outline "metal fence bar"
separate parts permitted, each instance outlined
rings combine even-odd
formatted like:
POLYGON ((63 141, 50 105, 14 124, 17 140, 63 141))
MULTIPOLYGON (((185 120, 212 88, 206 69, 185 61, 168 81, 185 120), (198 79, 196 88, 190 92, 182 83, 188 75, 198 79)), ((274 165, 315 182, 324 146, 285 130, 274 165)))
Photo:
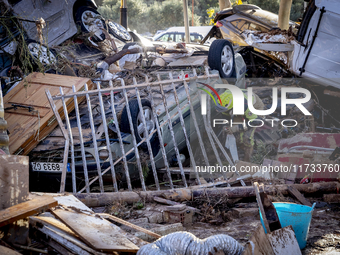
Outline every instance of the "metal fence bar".
MULTIPOLYGON (((125 83, 123 79, 121 79, 121 84, 124 89, 123 90, 124 97, 125 101, 125 105, 127 113, 130 129, 134 147, 136 160, 139 172, 141 184, 145 189, 145 182, 141 164, 139 152, 138 150, 136 138, 134 128, 131 114, 129 102, 127 95, 127 93, 125 83)), ((128 183, 128 188, 130 191, 132 190, 130 178, 128 170, 124 172, 126 172, 126 176, 128 183)))
POLYGON ((61 178, 60 189, 60 193, 64 193, 65 191, 65 187, 67 171, 68 154, 69 148, 69 138, 62 121, 58 111, 50 93, 48 89, 46 89, 45 92, 50 104, 56 118, 58 122, 60 128, 64 136, 65 140, 65 146, 63 162, 64 163, 63 166, 61 178))
MULTIPOLYGON (((124 156, 121 157, 114 162, 114 165, 118 164, 124 157, 126 155, 131 154, 129 153, 133 152, 134 148, 133 148, 126 152, 124 156)), ((90 185, 100 178, 97 176, 90 181, 89 185, 90 185)), ((146 141, 146 138, 142 139, 137 145, 137 147, 139 146, 146 141)), ((103 175, 110 170, 110 166, 109 168, 105 169, 101 174, 103 175)), ((168 123, 166 122, 165 122, 161 124, 160 127, 161 128, 168 123)), ((176 116, 178 112, 177 112, 170 117, 171 119, 176 116)), ((82 188, 78 193, 84 192, 85 188, 82 188)), ((151 132, 150 135, 152 135, 157 131, 155 130, 151 132)), ((186 105, 181 108, 183 109, 189 105, 187 103, 186 105)))
MULTIPOLYGON (((71 152, 71 164, 72 182, 72 187, 73 193, 76 193, 76 179, 75 166, 74 149, 74 145, 72 132, 68 114, 67 106, 66 105, 65 100, 66 99, 62 98, 62 102, 65 118, 66 126, 67 126, 70 144, 71 152)), ((62 87, 59 87, 60 93, 62 96, 64 95, 62 87)))
MULTIPOLYGON (((164 106, 166 115, 168 120, 168 128, 169 126, 171 136, 174 144, 175 153, 176 153, 177 160, 180 170, 183 182, 184 182, 184 186, 186 187, 188 186, 186 180, 182 163, 181 161, 179 152, 173 129, 170 115, 168 109, 164 91, 163 86, 161 83, 159 84, 162 96, 164 106)), ((160 82, 161 80, 159 73, 158 75, 157 73, 157 78, 160 82)))
MULTIPOLYGON (((180 105, 179 99, 174 83, 171 83, 172 88, 174 93, 174 96, 178 110, 180 116, 180 120, 181 124, 184 134, 190 158, 191 163, 194 170, 196 174, 196 178, 199 185, 201 185, 200 177, 199 176, 198 171, 196 171, 196 164, 193 153, 191 147, 187 132, 185 126, 185 124, 182 111, 180 105)), ((169 77, 172 81, 173 80, 173 76, 172 72, 169 72, 169 77)))
MULTIPOLYGON (((186 79, 183 78, 183 81, 186 92, 188 98, 189 106, 190 104, 191 115, 193 119, 194 124, 197 134, 199 142, 202 152, 206 165, 207 166, 209 166, 209 163, 207 155, 205 150, 204 145, 198 125, 196 116, 190 95, 189 88, 188 83, 187 85, 186 79)), ((195 81, 197 81, 198 77, 195 69, 193 69, 194 77, 195 75, 196 79, 195 81)), ((181 71, 182 77, 185 77, 184 73, 185 72, 181 71)))
MULTIPOLYGON (((111 173, 112 177, 114 191, 118 191, 117 183, 114 165, 113 162, 112 153, 110 145, 110 138, 109 136, 107 124, 106 117, 103 100, 102 95, 102 94, 99 90, 98 94, 100 107, 104 130, 106 140, 108 155, 109 153, 109 160, 111 169, 111 173)), ((95 84, 97 85, 97 89, 100 90, 100 83, 98 82, 95 84)))
MULTIPOLYGON (((127 162, 125 151, 121 134, 119 127, 119 123, 117 117, 114 101, 114 95, 113 90, 110 91, 111 109, 112 113, 116 129, 117 129, 117 133, 120 147, 123 157, 123 162, 124 170, 127 171, 128 171, 128 167, 127 162)), ((113 88, 113 85, 111 80, 110 79, 109 84, 110 88, 113 88)), ((144 182, 142 182, 142 187, 144 191, 146 190, 144 182)))
MULTIPOLYGON (((85 180, 85 184, 86 192, 88 193, 90 192, 89 185, 88 171, 86 162, 86 158, 84 144, 83 136, 82 132, 82 128, 81 124, 79 111, 78 102, 77 96, 74 96, 74 101, 76 116, 80 142, 82 159, 84 174, 85 180)), ((73 92, 76 92, 76 89, 74 85, 72 87, 73 92)))
MULTIPOLYGON (((161 84, 165 85, 169 85, 172 83, 177 83, 181 80, 177 79, 173 79, 175 80, 165 80, 147 83, 143 83, 136 85, 137 88, 141 88, 149 86, 158 86, 161 84)), ((97 95, 99 91, 95 90, 90 90, 92 91, 79 91, 75 93, 70 93, 66 95, 62 96, 65 98, 70 98, 74 96, 75 95, 80 96, 84 96, 88 94, 91 95, 97 95)), ((207 79, 208 77, 209 76, 203 75, 197 78, 197 74, 195 77, 189 77, 187 78, 183 77, 182 81, 188 82, 189 81, 195 81, 198 79, 207 79)), ((125 90, 125 88, 121 87, 114 87, 112 88, 107 88, 101 89, 102 94, 103 93, 107 93, 111 91, 112 90, 118 91, 125 90)), ((209 77, 211 78, 219 78, 219 74, 210 74, 209 77)), ((61 99, 61 96, 54 96, 53 99, 56 100, 61 99)))
MULTIPOLYGON (((171 174, 168 161, 167 158, 162 135, 160 126, 158 122, 158 119, 157 114, 155 108, 154 100, 152 94, 151 88, 149 85, 147 88, 150 96, 151 106, 154 118, 156 123, 156 127, 159 141, 160 143, 160 147, 166 170, 169 181, 170 187, 172 189, 174 188, 173 185, 171 174)), ((145 83, 149 83, 148 77, 149 76, 145 75, 145 83)))
MULTIPOLYGON (((157 190, 160 190, 159 182, 158 178, 155 164, 154 159, 153 153, 150 141, 150 137, 148 133, 149 133, 145 117, 144 111, 141 100, 140 95, 138 88, 135 88, 136 92, 137 99, 139 107, 139 114, 140 114, 142 118, 142 122, 144 127, 144 132, 148 149, 151 165, 153 173, 156 186, 157 190)), ((134 86, 137 85, 137 82, 134 76, 133 78, 133 82, 134 86)))
MULTIPOLYGON (((101 173, 100 158, 99 160, 98 146, 96 140, 95 130, 92 112, 91 101, 90 103, 90 98, 89 94, 86 94, 86 97, 89 115, 90 124, 93 141, 95 156, 95 158, 97 169, 99 179, 100 191, 102 193, 104 192, 104 188, 103 181, 101 173)), ((86 83, 85 84, 85 91, 88 91, 88 87, 86 83)))

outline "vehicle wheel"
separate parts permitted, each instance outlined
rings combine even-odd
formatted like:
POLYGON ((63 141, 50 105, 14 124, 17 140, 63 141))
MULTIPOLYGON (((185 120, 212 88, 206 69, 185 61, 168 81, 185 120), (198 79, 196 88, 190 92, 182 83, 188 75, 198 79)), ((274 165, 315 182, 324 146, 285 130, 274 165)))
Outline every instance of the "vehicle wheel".
POLYGON ((86 33, 94 33, 95 42, 96 41, 101 41, 105 40, 105 35, 102 31, 101 28, 105 28, 105 22, 101 17, 100 13, 98 12, 94 9, 90 7, 87 6, 83 6, 77 9, 75 16, 75 22, 80 26, 82 31, 86 33))
POLYGON ((55 52, 54 51, 49 49, 45 46, 37 42, 32 40, 28 40, 26 43, 30 54, 31 54, 32 59, 41 63, 42 65, 47 66, 54 64, 57 60, 57 56, 55 52))
POLYGON ((234 51, 232 45, 228 40, 222 39, 218 39, 213 41, 210 47, 208 55, 208 65, 209 65, 211 69, 218 70, 221 77, 222 78, 231 78, 231 77, 235 78, 236 76, 234 51))
MULTIPOLYGON (((143 107, 143 113, 139 109, 138 101, 135 99, 130 101, 129 100, 129 104, 132 120, 134 131, 136 138, 137 143, 138 143, 145 138, 145 129, 143 123, 141 114, 144 114, 147 126, 147 130, 149 134, 156 129, 156 120, 153 115, 150 101, 142 98, 141 102, 143 107)), ((122 132, 131 133, 126 107, 124 107, 122 111, 120 127, 122 132)), ((150 142, 154 156, 158 154, 159 148, 159 143, 157 135, 157 132, 152 135, 150 142)), ((141 148, 147 151, 148 150, 146 141, 141 144, 141 148)))
POLYGON ((109 20, 107 23, 108 29, 110 34, 112 34, 112 35, 120 40, 125 41, 123 42, 129 41, 132 39, 131 36, 127 30, 121 25, 115 22, 109 20))

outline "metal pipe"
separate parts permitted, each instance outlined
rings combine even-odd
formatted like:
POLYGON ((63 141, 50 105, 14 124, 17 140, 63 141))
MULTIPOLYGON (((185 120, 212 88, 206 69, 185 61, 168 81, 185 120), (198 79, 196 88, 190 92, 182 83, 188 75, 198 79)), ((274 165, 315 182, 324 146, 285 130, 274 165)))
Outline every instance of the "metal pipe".
MULTIPOLYGON (((104 188, 103 181, 101 173, 100 158, 99 160, 98 146, 96 142, 93 143, 94 146, 95 158, 97 169, 99 179, 100 191, 102 193, 104 192, 104 188)), ((87 94, 86 97, 89 115, 90 124, 92 136, 93 140, 96 140, 95 130, 93 118, 92 111, 91 103, 89 94, 87 94)), ((88 87, 86 83, 85 84, 85 91, 88 91, 88 87)))
MULTIPOLYGON (((68 131, 69 138, 71 151, 71 164, 72 182, 72 187, 73 193, 76 193, 76 178, 75 167, 74 148, 74 144, 73 139, 72 130, 69 119, 67 107, 64 98, 62 98, 62 104, 64 112, 66 124, 68 131)), ((62 87, 59 87, 60 93, 62 97, 64 95, 62 87)))
MULTIPOLYGON (((136 92, 137 99, 139 108, 139 114, 141 114, 143 126, 144 126, 144 132, 146 140, 148 150, 151 164, 152 169, 156 186, 157 190, 160 190, 160 188, 157 173, 153 155, 152 146, 151 148, 150 138, 146 121, 144 113, 144 111, 141 100, 140 95, 138 88, 135 88, 136 92)), ((137 85, 137 82, 135 77, 133 77, 133 81, 134 85, 137 85)))
MULTIPOLYGON (((109 136, 107 124, 105 112, 103 100, 101 92, 99 91, 98 93, 100 109, 101 109, 101 113, 103 124, 106 142, 107 146, 107 150, 109 155, 109 160, 111 169, 111 173, 112 177, 114 191, 118 191, 117 183, 114 165, 113 162, 112 153, 110 143, 110 138, 109 136)), ((98 81, 96 84, 97 85, 97 89, 100 90, 100 85, 98 81)))
MULTIPOLYGON (((189 153, 191 163, 196 175, 196 178, 199 185, 201 185, 201 183, 199 175, 197 171, 196 170, 196 163, 194 158, 194 154, 193 154, 188 136, 185 126, 185 123, 183 118, 183 114, 181 109, 179 100, 178 96, 174 83, 171 83, 174 94, 174 96, 178 110, 180 116, 180 120, 181 124, 184 134, 188 151, 189 153)), ((173 77, 172 72, 169 73, 169 77, 172 81, 173 77)), ((190 112, 190 109, 189 110, 190 112)))
POLYGON ((291 13, 292 0, 280 0, 279 14, 278 17, 278 27, 282 30, 287 30, 289 29, 290 11, 291 13))
MULTIPOLYGON (((111 106, 111 108, 112 114, 117 131, 118 138, 121 151, 123 156, 122 159, 123 157, 124 168, 125 172, 128 172, 128 166, 125 152, 123 140, 121 134, 119 127, 119 124, 115 108, 114 99, 114 94, 112 89, 110 92, 111 106)), ((110 88, 113 88, 112 80, 110 80, 109 83, 110 88)), ((142 182, 142 187, 144 191, 146 190, 144 182, 142 182)))
MULTIPOLYGON (((170 115, 168 110, 167 103, 165 97, 164 88, 163 90, 163 86, 160 82, 160 87, 163 101, 165 111, 167 118, 168 125, 172 139, 174 146, 175 151, 178 164, 181 172, 181 176, 185 187, 188 187, 187 184, 184 172, 183 166, 181 161, 180 156, 175 137, 172 124, 170 115)), ((157 77, 159 81, 161 81, 160 75, 158 74, 157 73, 157 77)))
MULTIPOLYGON (((118 159, 114 162, 114 165, 118 164, 125 156, 124 154, 123 156, 118 159)), ((89 185, 90 185, 96 181, 97 179, 98 181, 98 176, 96 176, 90 181, 89 185)), ((146 141, 146 138, 145 138, 139 142, 136 146, 137 147, 139 146, 146 141)), ((102 176, 103 175, 108 171, 110 170, 110 167, 101 172, 102 176)), ((127 152, 126 151, 126 155, 130 154, 132 151, 133 153, 134 147, 127 152)), ((161 128, 166 124, 169 122, 163 122, 159 127, 161 128)), ((152 135, 157 131, 155 130, 151 132, 150 135, 152 135)), ((80 193, 84 191, 86 189, 84 188, 77 193, 80 193)), ((171 118, 173 118, 177 113, 177 112, 170 117, 171 118)), ((186 105, 182 107, 183 110, 186 106, 187 108, 187 103, 186 105)))
MULTIPOLYGON (((74 96, 74 101, 76 116, 78 129, 79 133, 79 137, 81 149, 82 159, 83 167, 84 171, 85 183, 86 192, 89 193, 90 191, 89 186, 89 182, 87 165, 85 153, 84 143, 82 131, 82 127, 81 123, 79 110, 77 96, 74 96)), ((73 92, 76 92, 76 89, 74 85, 72 87, 73 92)))
MULTIPOLYGON (((159 84, 168 85, 172 83, 172 82, 177 83, 181 82, 186 81, 186 82, 191 81, 203 80, 209 78, 205 75, 203 75, 199 77, 191 77, 185 78, 184 76, 182 80, 177 79, 171 80, 165 80, 161 81, 151 82, 149 84, 145 83, 142 83, 135 86, 135 87, 139 88, 151 86, 159 86, 159 84)), ((69 94, 62 96, 65 98, 71 98, 75 95, 80 96, 84 96, 88 94, 91 95, 96 95, 98 94, 98 90, 93 90, 89 91, 79 91, 75 93, 67 93, 69 94)), ((121 87, 112 87, 99 90, 103 93, 108 93, 111 91, 118 91, 125 90, 125 88, 121 87)), ((209 75, 210 78, 214 78, 219 79, 219 75, 217 74, 213 74, 209 75)), ((54 95, 53 100, 57 100, 63 98, 60 96, 55 96, 54 95)))
POLYGON ((120 15, 120 24, 127 29, 128 27, 128 18, 127 13, 126 0, 121 0, 120 15))
MULTIPOLYGON (((154 118, 156 121, 156 125, 158 137, 160 143, 160 147, 166 170, 169 181, 170 187, 172 189, 174 188, 173 185, 171 174, 168 161, 167 158, 162 135, 160 126, 158 120, 156 111, 155 106, 154 100, 152 94, 151 88, 152 87, 148 86, 148 91, 150 95, 151 102, 151 106, 154 118)), ((149 82, 148 77, 149 76, 145 75, 145 82, 147 83, 149 82)))
POLYGON ((51 95, 50 91, 47 89, 46 88, 45 92, 53 112, 55 116, 61 130, 65 139, 65 148, 63 162, 63 166, 61 178, 60 189, 60 193, 64 193, 65 192, 65 188, 67 169, 68 156, 69 146, 69 138, 66 130, 64 126, 58 111, 51 95))

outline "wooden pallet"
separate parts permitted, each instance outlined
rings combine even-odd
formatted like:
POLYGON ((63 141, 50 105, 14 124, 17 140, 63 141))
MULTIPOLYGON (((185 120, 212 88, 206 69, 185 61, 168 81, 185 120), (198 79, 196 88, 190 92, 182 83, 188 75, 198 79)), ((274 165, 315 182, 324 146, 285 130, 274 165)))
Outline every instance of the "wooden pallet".
MULTIPOLYGON (((22 81, 4 97, 5 114, 5 119, 8 123, 9 139, 9 148, 11 154, 27 155, 42 139, 51 133, 58 124, 45 93, 46 88, 50 91, 51 95, 54 96, 60 93, 59 88, 62 87, 65 94, 72 92, 72 86, 74 85, 77 91, 83 90, 86 82, 90 90, 93 86, 91 79, 53 74, 32 73, 22 81), (13 104, 29 107, 30 109, 19 107, 12 109, 7 109, 13 107, 13 104)), ((61 100, 55 102, 61 118, 64 118, 64 113, 61 100)), ((74 109, 73 98, 66 99, 66 104, 69 112, 74 109)), ((78 103, 82 101, 85 97, 78 97, 78 103)))

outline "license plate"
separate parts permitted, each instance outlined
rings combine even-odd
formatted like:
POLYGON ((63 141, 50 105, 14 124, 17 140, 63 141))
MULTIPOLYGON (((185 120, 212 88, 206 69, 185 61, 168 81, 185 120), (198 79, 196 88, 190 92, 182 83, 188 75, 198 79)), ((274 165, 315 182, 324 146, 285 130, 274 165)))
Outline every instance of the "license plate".
POLYGON ((34 171, 40 171, 57 172, 61 172, 63 168, 63 163, 56 163, 38 162, 31 162, 33 172, 34 171))

